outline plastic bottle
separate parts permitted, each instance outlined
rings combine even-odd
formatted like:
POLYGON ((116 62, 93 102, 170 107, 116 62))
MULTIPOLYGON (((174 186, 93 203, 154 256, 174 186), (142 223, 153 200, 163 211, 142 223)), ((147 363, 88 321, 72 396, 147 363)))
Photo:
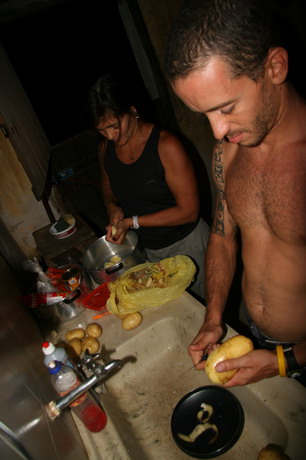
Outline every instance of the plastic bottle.
POLYGON ((58 361, 73 368, 74 368, 73 364, 71 362, 68 357, 66 350, 62 347, 55 347, 50 341, 50 343, 46 341, 47 342, 43 342, 42 346, 42 350, 45 356, 44 360, 44 364, 48 367, 49 363, 54 361, 58 361))
MULTIPOLYGON (((87 428, 92 432, 100 432, 106 425, 107 421, 107 417, 104 411, 88 392, 85 392, 69 406, 87 428)), ((61 397, 63 396, 80 384, 80 381, 74 370, 71 367, 64 365, 61 362, 55 361, 49 364, 48 368, 51 375, 51 381, 55 389, 61 397)))

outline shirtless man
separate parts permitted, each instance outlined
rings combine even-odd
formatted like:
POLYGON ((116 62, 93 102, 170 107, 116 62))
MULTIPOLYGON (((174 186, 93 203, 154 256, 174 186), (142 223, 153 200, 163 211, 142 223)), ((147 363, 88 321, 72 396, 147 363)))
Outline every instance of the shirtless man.
POLYGON ((174 91, 191 110, 205 114, 209 119, 214 136, 218 140, 213 155, 213 173, 217 189, 216 210, 206 255, 207 308, 204 322, 188 350, 197 369, 205 368, 205 361, 199 364, 202 356, 221 339, 223 332, 222 316, 236 265, 236 235, 238 227, 241 233, 243 266, 242 291, 248 314, 253 323, 253 327, 263 340, 263 348, 255 350, 240 358, 223 361, 216 366, 217 371, 240 369, 225 386, 245 385, 269 377, 297 370, 305 376, 306 353, 306 104, 288 81, 288 53, 272 32, 272 26, 259 0, 187 0, 172 27, 166 54, 166 70, 174 91), (275 348, 280 343, 279 354, 279 359, 275 348))

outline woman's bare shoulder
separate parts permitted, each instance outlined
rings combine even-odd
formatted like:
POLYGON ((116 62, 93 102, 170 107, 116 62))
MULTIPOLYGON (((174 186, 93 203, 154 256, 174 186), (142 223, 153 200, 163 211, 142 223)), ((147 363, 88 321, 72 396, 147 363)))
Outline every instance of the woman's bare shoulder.
POLYGON ((159 149, 160 153, 177 153, 183 155, 187 155, 185 148, 182 142, 177 135, 172 132, 169 130, 165 129, 161 129, 160 133, 159 142, 159 149))

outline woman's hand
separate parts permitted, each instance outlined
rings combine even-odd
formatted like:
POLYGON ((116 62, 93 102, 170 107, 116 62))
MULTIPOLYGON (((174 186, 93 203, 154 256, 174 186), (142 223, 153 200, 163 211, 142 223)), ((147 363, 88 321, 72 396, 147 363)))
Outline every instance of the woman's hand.
POLYGON ((110 225, 117 227, 117 225, 120 221, 124 219, 124 215, 123 211, 121 207, 115 205, 111 205, 108 210, 110 225))
POLYGON ((121 244, 125 241, 126 235, 130 227, 127 219, 122 219, 118 221, 117 221, 116 225, 112 224, 109 224, 106 228, 107 233, 106 234, 106 241, 112 242, 112 243, 120 245, 121 244), (113 233, 113 227, 115 227, 117 233, 113 233))
POLYGON ((112 205, 108 211, 109 213, 110 223, 106 228, 106 235, 105 237, 106 241, 111 242, 115 244, 122 244, 125 238, 126 234, 126 231, 124 236, 120 222, 124 221, 124 214, 122 208, 119 207, 115 205, 112 205), (113 231, 113 228, 115 228, 116 232, 113 231), (119 230, 120 227, 120 232, 119 230))

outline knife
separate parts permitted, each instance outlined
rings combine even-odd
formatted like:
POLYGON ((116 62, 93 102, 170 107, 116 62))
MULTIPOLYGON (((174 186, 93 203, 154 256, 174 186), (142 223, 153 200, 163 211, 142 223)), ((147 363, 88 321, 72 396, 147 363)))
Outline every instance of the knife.
POLYGON ((207 360, 208 356, 208 353, 206 353, 201 357, 200 361, 196 364, 194 364, 180 375, 183 375, 188 372, 192 369, 196 367, 195 366, 205 360, 207 360))

